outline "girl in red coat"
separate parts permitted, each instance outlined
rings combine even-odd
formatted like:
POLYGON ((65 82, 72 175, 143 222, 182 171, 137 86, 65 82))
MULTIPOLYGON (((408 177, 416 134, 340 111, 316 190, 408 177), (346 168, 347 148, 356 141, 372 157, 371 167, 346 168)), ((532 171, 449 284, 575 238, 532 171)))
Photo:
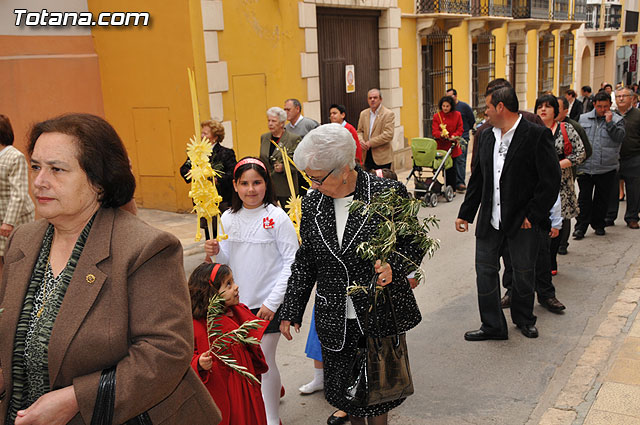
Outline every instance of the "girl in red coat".
MULTIPOLYGON (((189 289, 191 298, 194 330, 194 354, 190 365, 196 370, 221 412, 223 419, 220 425, 243 425, 250 424, 267 425, 265 410, 260 384, 250 380, 225 364, 211 353, 207 329, 207 313, 209 301, 216 292, 225 300, 225 312, 215 320, 221 335, 237 329, 245 322, 257 319, 244 304, 239 304, 239 294, 238 287, 235 283, 230 268, 226 265, 214 263, 203 263, 194 270, 189 279, 189 289)), ((248 372, 257 377, 268 370, 264 356, 259 345, 231 343, 223 354, 231 357, 248 372)), ((259 329, 250 331, 248 336, 261 340, 267 323, 259 329)))
MULTIPOLYGON (((455 100, 450 96, 443 96, 439 102, 439 107, 440 111, 434 115, 432 123, 432 136, 437 141, 439 150, 448 151, 456 136, 462 136, 463 132, 463 122, 460 112, 455 110, 455 100)), ((446 170, 446 183, 455 189, 455 167, 453 166, 446 170)), ((451 155, 454 160, 462 154, 461 148, 458 143, 452 151, 451 155)))

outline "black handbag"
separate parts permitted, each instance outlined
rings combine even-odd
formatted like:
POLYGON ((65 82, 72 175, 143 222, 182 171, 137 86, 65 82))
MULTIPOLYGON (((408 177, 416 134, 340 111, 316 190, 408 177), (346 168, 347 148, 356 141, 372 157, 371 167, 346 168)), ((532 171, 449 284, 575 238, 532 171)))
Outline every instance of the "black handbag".
MULTIPOLYGON (((94 410, 91 421, 91 425, 112 425, 115 400, 116 370, 116 365, 103 370, 100 379, 94 410)), ((152 425, 152 422, 147 412, 145 412, 127 421, 124 425, 152 425)))
POLYGON ((410 368, 405 333, 398 334, 397 320, 389 290, 386 286, 381 292, 384 297, 383 305, 386 312, 385 317, 390 316, 396 331, 394 335, 380 337, 380 315, 377 306, 376 284, 377 274, 369 285, 368 296, 370 307, 367 311, 365 322, 367 327, 369 323, 369 310, 373 313, 377 336, 372 336, 365 326, 365 334, 359 340, 356 354, 348 371, 346 398, 355 406, 364 407, 405 398, 414 392, 410 368))

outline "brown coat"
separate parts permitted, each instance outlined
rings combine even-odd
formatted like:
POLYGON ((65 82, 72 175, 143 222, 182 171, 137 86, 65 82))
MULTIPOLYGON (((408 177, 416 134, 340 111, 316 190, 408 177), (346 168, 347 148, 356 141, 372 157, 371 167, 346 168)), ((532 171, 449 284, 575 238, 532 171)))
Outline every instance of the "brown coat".
MULTIPOLYGON (((119 424, 147 410, 154 424, 184 424, 187 417, 190 424, 217 424, 221 417, 208 392, 190 366, 194 342, 190 301, 183 268, 182 247, 174 236, 151 227, 129 213, 116 209, 100 209, 96 217, 63 301, 53 329, 49 345, 49 377, 53 391, 73 384, 80 411, 69 424, 87 424, 91 422, 101 371, 117 363, 116 394, 113 424, 119 424)), ((16 326, 30 279, 47 225, 44 219, 18 227, 9 240, 0 290, 0 307, 5 309, 0 320, 0 359, 7 391, 6 398, 0 404, 0 423, 4 423, 12 388, 11 366, 16 326)))
MULTIPOLYGON (((363 110, 360 115, 357 129, 358 137, 360 142, 369 141, 373 159, 376 164, 381 165, 393 162, 393 153, 392 142, 394 137, 395 123, 395 113, 382 105, 380 105, 378 115, 375 119, 371 133, 371 138, 369 138, 370 114, 370 108, 363 110)), ((363 152, 363 160, 367 153, 363 152)))

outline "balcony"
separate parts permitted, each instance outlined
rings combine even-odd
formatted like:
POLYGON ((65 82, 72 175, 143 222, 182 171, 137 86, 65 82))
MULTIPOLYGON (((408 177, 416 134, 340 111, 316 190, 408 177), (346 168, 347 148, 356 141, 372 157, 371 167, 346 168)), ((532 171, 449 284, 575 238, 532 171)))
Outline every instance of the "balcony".
POLYGON ((553 19, 558 20, 567 20, 569 17, 569 0, 554 0, 553 7, 553 19))
POLYGON ((550 19, 549 6, 549 0, 513 0, 512 15, 514 19, 537 19, 548 20, 550 19))
POLYGON ((471 14, 474 16, 488 16, 511 17, 512 11, 511 0, 471 0, 471 14))
POLYGON ((574 0, 574 9, 572 19, 578 21, 586 21, 587 19, 587 8, 586 1, 584 0, 574 0))
MULTIPOLYGON (((444 13, 455 14, 470 14, 470 0, 417 0, 417 13, 420 14, 444 13)), ((487 0, 478 0, 481 1, 489 1, 487 0)))

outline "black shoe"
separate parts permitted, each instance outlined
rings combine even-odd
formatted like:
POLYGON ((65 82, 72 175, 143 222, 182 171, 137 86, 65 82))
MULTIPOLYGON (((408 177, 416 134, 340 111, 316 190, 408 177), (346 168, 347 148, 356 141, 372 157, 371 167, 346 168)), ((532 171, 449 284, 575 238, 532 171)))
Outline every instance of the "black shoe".
POLYGON ((510 308, 511 304, 511 296, 509 295, 504 295, 501 300, 501 309, 510 308))
POLYGON ((480 329, 479 330, 469 331, 464 334, 464 339, 468 341, 474 341, 495 340, 505 340, 509 339, 507 335, 495 335, 487 333, 484 330, 480 329))
POLYGON ((330 417, 328 418, 327 423, 329 425, 341 425, 345 424, 350 421, 348 415, 344 416, 338 416, 334 415, 340 410, 336 410, 336 411, 332 413, 330 417))
POLYGON ((533 325, 517 325, 517 326, 521 331, 523 335, 529 338, 537 338, 539 335, 537 328, 533 325))
POLYGON ((615 224, 614 220, 609 219, 605 219, 604 222, 604 226, 606 227, 610 227, 615 225, 615 224))
POLYGON ((539 304, 541 305, 553 313, 559 314, 564 310, 567 308, 555 297, 551 297, 551 298, 544 299, 542 300, 538 299, 539 304))
POLYGON ((560 255, 567 255, 568 253, 567 247, 559 247, 557 253, 560 255))
POLYGON ((596 228, 594 232, 595 232, 596 235, 601 236, 605 235, 605 233, 606 233, 604 228, 596 228))
POLYGON ((573 238, 577 240, 583 239, 585 235, 585 231, 580 229, 575 229, 573 233, 573 238))

